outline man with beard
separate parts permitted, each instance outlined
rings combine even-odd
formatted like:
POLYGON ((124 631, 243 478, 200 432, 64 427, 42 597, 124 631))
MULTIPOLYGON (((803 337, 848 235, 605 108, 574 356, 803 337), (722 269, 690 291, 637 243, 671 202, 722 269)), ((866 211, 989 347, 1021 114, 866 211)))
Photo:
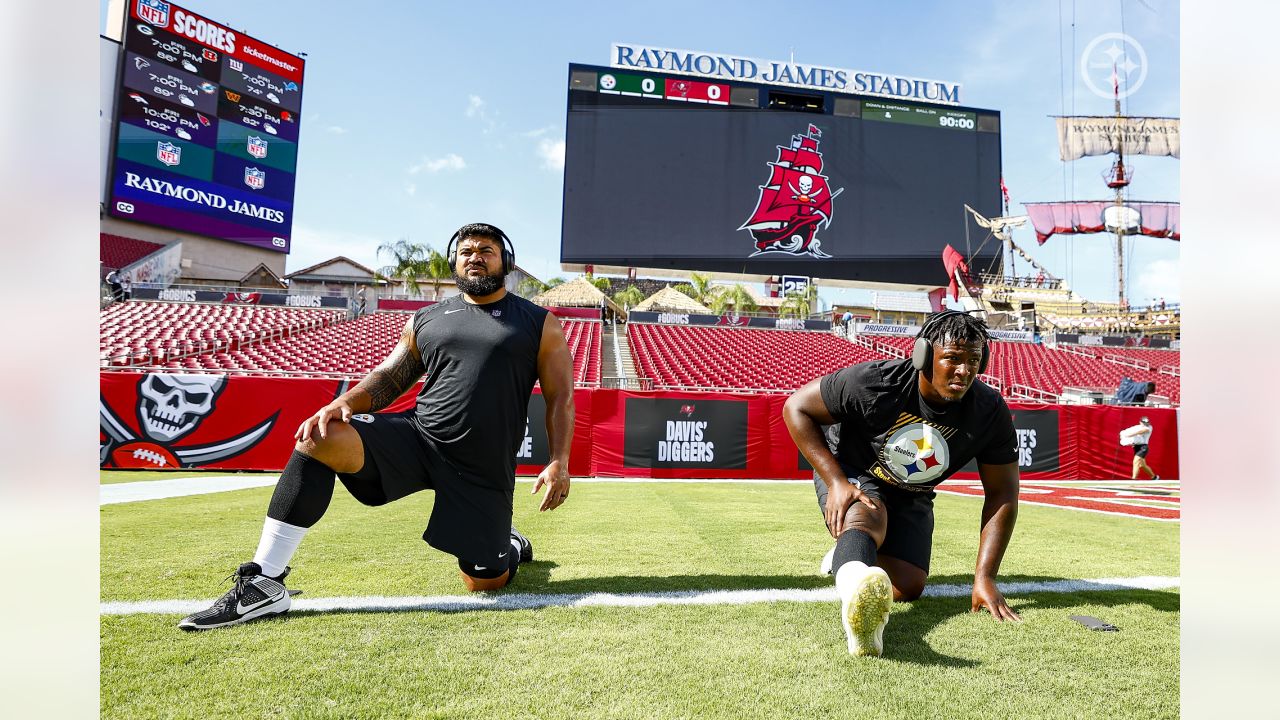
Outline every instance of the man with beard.
POLYGON ((415 312, 390 355, 361 382, 305 420, 295 434, 296 446, 276 485, 255 557, 237 568, 234 587, 207 609, 183 619, 178 626, 187 631, 228 626, 288 611, 291 593, 283 585, 289 562, 305 534, 323 516, 331 499, 336 475, 359 502, 376 507, 425 489, 435 491, 435 503, 423 537, 431 546, 457 557, 462 581, 470 591, 499 589, 513 580, 519 563, 533 560, 532 545, 511 525, 516 452, 525 435, 528 402, 535 381, 542 383, 551 461, 537 478, 532 492, 545 488, 539 511, 554 510, 566 500, 570 485, 568 466, 573 427, 572 360, 559 322, 550 312, 506 291, 503 278, 514 268, 514 253, 505 234, 493 225, 479 223, 462 226, 449 242, 449 258, 460 294, 415 312), (412 411, 376 414, 408 390, 425 372, 425 381, 412 411))

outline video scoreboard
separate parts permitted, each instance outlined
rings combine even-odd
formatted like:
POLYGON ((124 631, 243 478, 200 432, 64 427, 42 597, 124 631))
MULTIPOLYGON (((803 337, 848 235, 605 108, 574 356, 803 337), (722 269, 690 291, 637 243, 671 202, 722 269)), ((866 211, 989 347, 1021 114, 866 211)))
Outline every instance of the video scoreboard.
POLYGON ((164 0, 129 0, 116 102, 115 137, 107 212, 115 217, 287 253, 290 245, 304 69, 304 60, 164 0))
MULTIPOLYGON (((569 66, 561 262, 602 265, 813 277, 922 286, 947 284, 941 257, 947 243, 965 251, 965 204, 988 216, 1001 215, 999 113, 989 110, 668 73, 579 65, 569 66)), ((972 258, 971 265, 984 266, 999 259, 1000 244, 991 242, 972 258)))

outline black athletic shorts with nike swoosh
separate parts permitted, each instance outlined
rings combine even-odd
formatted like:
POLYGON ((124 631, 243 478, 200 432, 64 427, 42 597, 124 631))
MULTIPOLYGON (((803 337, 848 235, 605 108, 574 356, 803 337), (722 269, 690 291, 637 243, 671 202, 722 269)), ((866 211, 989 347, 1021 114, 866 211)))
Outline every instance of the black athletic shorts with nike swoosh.
POLYGON ((482 483, 461 473, 433 443, 419 432, 413 420, 414 410, 398 413, 359 414, 351 418, 350 426, 358 432, 365 447, 365 464, 357 473, 337 475, 351 494, 364 505, 381 506, 422 490, 434 490, 435 501, 423 538, 433 547, 472 564, 481 566, 506 565, 506 555, 511 549, 510 541, 513 495, 512 489, 494 488, 492 482, 482 483))

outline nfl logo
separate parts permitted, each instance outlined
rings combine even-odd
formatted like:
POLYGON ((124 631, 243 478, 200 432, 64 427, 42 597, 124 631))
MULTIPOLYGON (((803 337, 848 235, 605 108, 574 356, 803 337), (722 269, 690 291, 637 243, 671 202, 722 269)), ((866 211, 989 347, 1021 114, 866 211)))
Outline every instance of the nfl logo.
POLYGON ((167 27, 169 18, 170 4, 161 0, 138 0, 136 11, 139 18, 153 25, 160 27, 167 27))
POLYGON ((247 152, 252 156, 259 159, 265 158, 267 154, 267 149, 268 143, 259 137, 250 135, 247 139, 247 152))
POLYGON ((265 185, 266 172, 256 168, 246 167, 245 172, 244 181, 246 185, 253 189, 258 190, 262 189, 265 185))
POLYGON ((157 159, 164 164, 171 166, 177 166, 180 162, 181 152, 181 148, 175 144, 167 142, 157 142, 157 159))

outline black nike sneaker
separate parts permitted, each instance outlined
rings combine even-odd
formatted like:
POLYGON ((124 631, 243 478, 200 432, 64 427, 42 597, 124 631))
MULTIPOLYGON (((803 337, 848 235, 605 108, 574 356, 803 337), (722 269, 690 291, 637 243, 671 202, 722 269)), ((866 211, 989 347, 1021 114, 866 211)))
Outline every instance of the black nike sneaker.
POLYGON ((262 575, 262 569, 256 562, 243 563, 229 579, 234 578, 234 587, 216 601, 207 609, 184 618, 177 627, 185 631, 204 630, 244 623, 258 618, 282 614, 288 611, 291 605, 291 595, 282 582, 289 573, 289 567, 279 576, 274 578, 262 575))
POLYGON ((518 543, 520 549, 519 554, 519 562, 524 563, 533 561, 533 549, 530 541, 512 526, 510 533, 510 537, 514 543, 518 543))

